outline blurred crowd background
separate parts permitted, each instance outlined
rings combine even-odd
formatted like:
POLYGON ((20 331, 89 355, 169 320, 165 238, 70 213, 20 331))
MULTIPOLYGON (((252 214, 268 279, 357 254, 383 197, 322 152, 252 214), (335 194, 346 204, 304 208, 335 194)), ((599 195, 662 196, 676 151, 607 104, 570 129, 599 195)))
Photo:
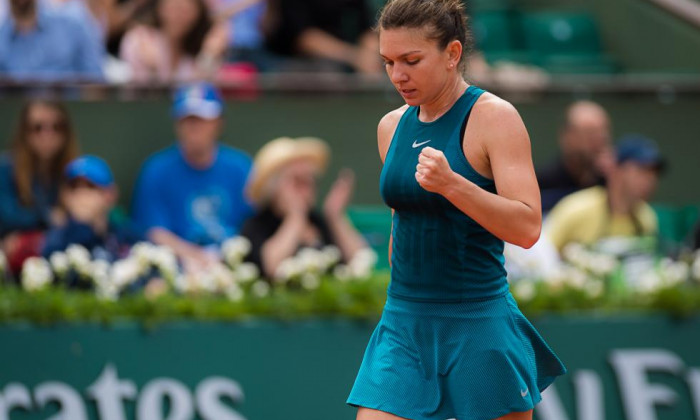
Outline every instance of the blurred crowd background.
MULTIPOLYGON (((95 258, 113 262, 128 256, 131 245, 145 240, 171 249, 185 271, 196 271, 222 260, 222 243, 239 236, 246 237, 245 256, 263 278, 273 279, 290 270, 289 260, 301 249, 325 249, 330 258, 348 263, 360 255, 366 263, 369 248, 379 254, 378 266, 384 268, 391 218, 378 197, 379 162, 376 151, 375 126, 383 114, 401 104, 384 75, 373 25, 383 0, 0 0, 0 129, 5 138, 0 159, 0 237, 10 279, 19 280, 24 260, 41 255, 47 259, 78 243, 95 258)), ((521 112, 530 131, 545 217, 542 238, 532 250, 508 249, 511 276, 545 277, 579 247, 629 261, 630 273, 651 265, 639 255, 684 258, 700 246, 697 185, 700 131, 697 115, 700 93, 700 2, 639 0, 558 2, 543 0, 474 0, 466 3, 475 42, 468 59, 467 79, 511 100, 521 112)))

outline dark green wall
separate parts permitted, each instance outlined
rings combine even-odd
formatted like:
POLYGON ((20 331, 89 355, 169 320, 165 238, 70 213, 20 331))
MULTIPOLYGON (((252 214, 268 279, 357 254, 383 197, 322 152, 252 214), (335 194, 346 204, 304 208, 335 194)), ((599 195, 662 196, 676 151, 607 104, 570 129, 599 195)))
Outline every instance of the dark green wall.
MULTIPOLYGON (((331 143, 334 153, 330 174, 334 174, 342 167, 351 167, 358 173, 358 186, 355 197, 355 203, 381 204, 378 188, 380 165, 376 145, 376 124, 383 114, 401 104, 394 92, 335 94, 337 95, 266 94, 253 101, 229 101, 226 111, 226 127, 223 140, 252 154, 266 141, 279 136, 317 135, 331 143)), ((700 203, 700 188, 692 181, 698 177, 698 158, 700 154, 700 95, 665 95, 661 101, 655 93, 643 94, 598 94, 591 96, 608 108, 612 116, 616 136, 633 131, 657 138, 671 165, 671 170, 661 182, 657 197, 658 201, 674 204, 700 203)), ((141 163, 150 154, 172 143, 174 136, 168 100, 164 99, 129 101, 108 100, 96 102, 69 102, 69 108, 74 118, 84 152, 98 154, 106 158, 112 165, 123 193, 123 202, 127 203, 141 163)), ((547 93, 535 98, 514 101, 530 132, 536 166, 544 163, 556 154, 556 135, 564 108, 573 99, 583 95, 572 93, 547 93)), ((21 99, 0 98, 0 146, 6 146, 21 104, 21 99)), ((324 187, 331 182, 327 178, 324 187)))

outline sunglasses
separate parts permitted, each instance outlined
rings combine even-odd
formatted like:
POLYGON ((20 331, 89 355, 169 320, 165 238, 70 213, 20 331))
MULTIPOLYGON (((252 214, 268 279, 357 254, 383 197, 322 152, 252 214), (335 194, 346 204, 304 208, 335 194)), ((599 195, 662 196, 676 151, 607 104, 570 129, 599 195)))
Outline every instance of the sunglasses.
POLYGON ((63 132, 66 128, 65 123, 61 122, 35 122, 29 124, 29 127, 32 132, 36 134, 46 131, 63 132))

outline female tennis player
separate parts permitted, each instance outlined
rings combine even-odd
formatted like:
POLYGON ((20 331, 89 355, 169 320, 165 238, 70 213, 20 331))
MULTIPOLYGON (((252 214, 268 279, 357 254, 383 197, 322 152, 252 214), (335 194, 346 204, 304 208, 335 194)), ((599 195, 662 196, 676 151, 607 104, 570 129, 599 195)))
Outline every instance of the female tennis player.
POLYGON ((390 79, 407 104, 387 114, 378 124, 378 145, 383 164, 379 185, 383 199, 393 211, 391 255, 391 282, 383 315, 370 340, 348 403, 358 407, 357 420, 446 420, 531 420, 533 407, 541 400, 541 392, 567 370, 519 309, 508 289, 503 254, 504 241, 528 248, 538 240, 541 227, 540 197, 532 162, 528 132, 513 105, 464 81, 464 51, 470 38, 461 0, 390 0, 379 17, 380 52, 390 79))

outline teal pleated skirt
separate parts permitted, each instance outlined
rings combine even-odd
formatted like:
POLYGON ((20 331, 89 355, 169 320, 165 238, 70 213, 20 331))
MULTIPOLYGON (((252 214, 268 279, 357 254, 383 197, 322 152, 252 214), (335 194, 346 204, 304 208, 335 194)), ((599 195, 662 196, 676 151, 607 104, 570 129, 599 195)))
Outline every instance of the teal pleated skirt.
POLYGON ((487 300, 452 303, 433 303, 409 301, 388 297, 380 322, 371 337, 347 404, 384 411, 410 420, 491 420, 510 413, 531 410, 541 399, 541 392, 553 382, 556 377, 566 373, 566 368, 527 319, 523 316, 511 294, 507 294, 487 300))

